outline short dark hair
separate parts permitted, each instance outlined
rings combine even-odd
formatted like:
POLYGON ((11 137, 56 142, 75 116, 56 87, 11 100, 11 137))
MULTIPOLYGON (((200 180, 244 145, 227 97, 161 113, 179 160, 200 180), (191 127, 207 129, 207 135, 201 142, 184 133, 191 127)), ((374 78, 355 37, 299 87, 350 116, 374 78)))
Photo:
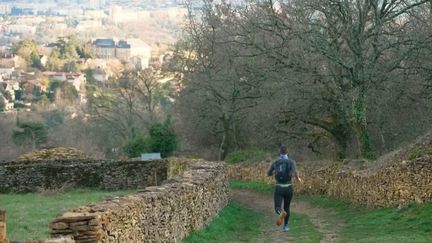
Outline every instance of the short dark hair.
POLYGON ((284 154, 283 155, 287 154, 287 146, 284 144, 283 143, 280 147, 280 154, 284 154))

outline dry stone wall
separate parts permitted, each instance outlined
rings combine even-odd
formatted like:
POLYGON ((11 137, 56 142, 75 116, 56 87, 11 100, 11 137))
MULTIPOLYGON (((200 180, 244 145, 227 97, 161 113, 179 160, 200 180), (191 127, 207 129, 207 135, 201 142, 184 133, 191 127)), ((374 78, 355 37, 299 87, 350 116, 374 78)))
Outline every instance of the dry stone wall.
POLYGON ((135 189, 150 186, 159 185, 167 178, 168 160, 152 161, 112 161, 90 160, 43 160, 40 161, 0 162, 0 193, 21 192, 34 192, 45 189, 56 189, 67 185, 75 187, 95 187, 108 190, 135 189))
POLYGON ((8 238, 7 240, 6 227, 6 211, 0 209, 0 243, 9 243, 8 238))
MULTIPOLYGON (((432 201, 432 155, 425 155, 418 158, 393 163, 381 168, 377 167, 372 169, 353 169, 342 164, 335 164, 319 168, 315 166, 302 165, 302 163, 297 163, 303 182, 294 184, 294 190, 299 193, 316 194, 321 194, 345 199, 355 203, 369 207, 385 207, 432 201)), ((273 183, 273 178, 267 176, 266 172, 271 163, 267 162, 250 166, 244 165, 235 165, 229 166, 229 179, 234 180, 259 181, 273 183)))
POLYGON ((52 237, 71 236, 79 243, 90 242, 179 242, 191 232, 201 228, 208 224, 228 202, 228 194, 227 171, 224 163, 199 161, 191 165, 178 176, 167 180, 162 186, 149 187, 135 195, 109 198, 99 203, 79 208, 63 214, 56 218, 50 225, 52 237))

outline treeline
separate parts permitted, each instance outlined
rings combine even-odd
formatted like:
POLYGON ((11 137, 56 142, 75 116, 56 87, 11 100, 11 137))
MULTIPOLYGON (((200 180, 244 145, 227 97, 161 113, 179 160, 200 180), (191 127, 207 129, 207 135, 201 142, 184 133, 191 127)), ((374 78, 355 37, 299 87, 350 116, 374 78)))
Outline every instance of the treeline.
POLYGON ((222 159, 231 151, 248 147, 273 148, 282 142, 287 143, 292 149, 316 158, 335 158, 359 157, 372 159, 403 144, 430 129, 431 113, 432 43, 432 3, 426 0, 401 1, 353 0, 333 0, 329 1, 309 0, 267 0, 249 1, 238 7, 226 3, 216 4, 209 0, 205 0, 205 6, 201 11, 190 10, 184 37, 177 45, 171 68, 183 75, 183 90, 178 100, 176 109, 183 140, 195 148, 202 149, 209 147, 222 159))
POLYGON ((69 36, 67 37, 59 37, 57 41, 51 44, 52 51, 48 55, 46 63, 42 63, 41 59, 44 53, 38 46, 35 40, 25 39, 20 41, 14 45, 13 50, 14 54, 17 55, 23 59, 27 67, 35 68, 39 70, 58 71, 72 72, 79 71, 80 67, 80 59, 94 58, 94 54, 90 44, 89 43, 83 44, 73 36, 69 36))

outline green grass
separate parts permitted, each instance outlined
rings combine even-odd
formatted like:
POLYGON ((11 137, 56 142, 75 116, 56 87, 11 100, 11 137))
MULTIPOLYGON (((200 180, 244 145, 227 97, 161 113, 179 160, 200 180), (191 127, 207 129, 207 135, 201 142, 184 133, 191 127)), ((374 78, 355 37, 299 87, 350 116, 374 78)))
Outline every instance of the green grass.
POLYGON ((333 209, 341 219, 347 223, 342 232, 342 240, 345 242, 432 242, 432 203, 428 203, 420 205, 410 205, 399 208, 367 209, 336 199, 318 196, 308 197, 308 201, 315 205, 333 209))
POLYGON ((322 239, 322 235, 317 229, 306 215, 301 214, 291 213, 290 220, 289 219, 290 228, 289 235, 295 239, 295 242, 306 243, 314 243, 318 242, 322 239))
POLYGON ((255 181, 241 181, 234 180, 230 181, 230 188, 237 189, 246 189, 256 191, 258 192, 269 193, 273 192, 274 188, 274 185, 263 182, 255 181))
POLYGON ((218 217, 214 219, 210 225, 204 229, 199 231, 193 232, 188 238, 183 241, 185 243, 220 242, 251 242, 251 240, 257 237, 261 230, 263 219, 262 215, 251 210, 243 208, 235 204, 230 204, 222 210, 218 217))
POLYGON ((89 189, 78 189, 54 196, 44 196, 40 194, 0 194, 0 207, 6 209, 7 215, 7 228, 8 238, 12 240, 42 239, 49 237, 49 232, 48 225, 59 213, 81 206, 101 200, 104 196, 113 195, 122 195, 134 193, 132 191, 107 192, 91 190, 89 189))
POLYGON ((231 164, 235 164, 243 162, 248 163, 260 162, 268 158, 268 153, 264 151, 256 149, 248 149, 246 150, 238 150, 231 153, 226 156, 225 161, 226 163, 231 164))

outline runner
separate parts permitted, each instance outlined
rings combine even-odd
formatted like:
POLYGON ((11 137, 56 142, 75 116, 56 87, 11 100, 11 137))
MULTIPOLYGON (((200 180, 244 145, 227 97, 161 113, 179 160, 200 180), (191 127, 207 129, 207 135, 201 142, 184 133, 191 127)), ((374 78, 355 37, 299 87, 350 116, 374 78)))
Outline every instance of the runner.
POLYGON ((295 161, 288 158, 287 153, 287 148, 285 145, 281 145, 279 159, 272 163, 272 164, 268 171, 268 176, 274 175, 276 182, 274 196, 274 203, 275 211, 279 216, 277 221, 277 225, 280 226, 284 220, 283 229, 286 233, 289 229, 288 223, 290 215, 290 205, 293 195, 293 191, 291 179, 295 177, 298 182, 301 182, 301 179, 298 174, 296 169, 296 165, 295 161), (282 208, 282 200, 283 202, 283 211, 282 208))

